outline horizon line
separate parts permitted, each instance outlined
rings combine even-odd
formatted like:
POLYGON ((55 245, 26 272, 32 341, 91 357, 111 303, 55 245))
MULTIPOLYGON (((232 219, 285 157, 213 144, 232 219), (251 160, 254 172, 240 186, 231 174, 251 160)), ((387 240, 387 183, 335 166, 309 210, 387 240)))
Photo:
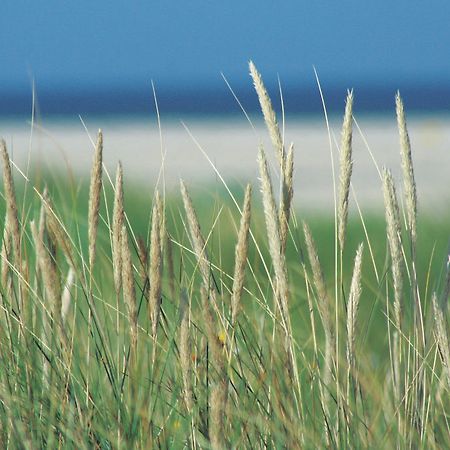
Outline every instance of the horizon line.
MULTIPOLYGON (((133 86, 125 85, 120 87, 77 87, 52 89, 48 88, 36 89, 36 112, 44 116, 66 116, 76 114, 118 115, 141 115, 154 112, 154 101, 151 86, 133 86)), ((395 107, 395 94, 399 90, 404 101, 407 111, 429 113, 436 112, 450 112, 450 83, 444 84, 405 83, 403 87, 386 84, 373 83, 348 87, 340 83, 322 85, 327 106, 328 112, 343 112, 347 90, 352 87, 355 97, 355 111, 381 113, 393 111, 395 107)), ((225 86, 220 90, 212 85, 192 86, 186 87, 161 86, 156 88, 156 96, 160 110, 165 114, 213 115, 218 116, 239 113, 240 109, 230 90, 225 86)), ((321 101, 317 87, 312 84, 307 86, 282 85, 284 108, 287 114, 307 114, 322 113, 321 101)), ((24 89, 16 91, 8 89, 3 91, 0 86, 0 117, 4 118, 30 115, 33 93, 31 87, 27 93, 24 89)), ((259 111, 258 99, 250 83, 232 87, 235 93, 248 112, 259 111)), ((279 87, 273 84, 267 86, 275 109, 279 111, 281 107, 279 87)))

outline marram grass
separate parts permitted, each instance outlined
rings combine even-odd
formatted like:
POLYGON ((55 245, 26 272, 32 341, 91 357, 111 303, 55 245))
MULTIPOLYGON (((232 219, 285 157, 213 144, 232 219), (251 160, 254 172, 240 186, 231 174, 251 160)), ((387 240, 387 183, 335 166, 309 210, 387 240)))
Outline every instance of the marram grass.
POLYGON ((1 140, 3 171, 0 313, 0 447, 5 448, 376 448, 450 448, 450 387, 448 313, 450 274, 447 249, 448 229, 432 236, 418 210, 411 145, 400 95, 396 100, 405 199, 397 195, 396 182, 387 168, 380 183, 380 196, 385 195, 385 225, 377 218, 361 216, 361 224, 351 214, 352 149, 353 92, 348 95, 342 134, 339 186, 336 202, 338 223, 310 220, 293 208, 294 146, 290 145, 287 154, 271 99, 253 62, 250 70, 275 151, 277 178, 268 165, 265 150, 259 149, 260 186, 233 189, 236 198, 204 199, 208 207, 198 208, 198 196, 181 181, 181 194, 176 200, 149 194, 149 224, 135 219, 143 203, 124 181, 122 166, 118 165, 115 185, 103 183, 102 166, 103 135, 98 136, 89 191, 85 186, 48 185, 19 178, 1 140), (280 179, 280 199, 275 197, 272 183, 280 179), (26 183, 34 195, 20 195, 26 183))

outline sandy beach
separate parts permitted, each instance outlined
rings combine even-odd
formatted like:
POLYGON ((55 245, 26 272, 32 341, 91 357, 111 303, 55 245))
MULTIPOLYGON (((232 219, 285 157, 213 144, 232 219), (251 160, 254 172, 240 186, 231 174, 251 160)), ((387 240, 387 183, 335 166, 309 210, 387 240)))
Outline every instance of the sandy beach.
MULTIPOLYGON (((79 176, 88 176, 96 132, 100 127, 104 134, 104 159, 107 170, 113 175, 118 160, 122 161, 127 178, 148 184, 150 188, 163 176, 168 190, 175 189, 179 179, 184 178, 194 189, 208 189, 219 180, 205 153, 226 181, 232 184, 257 179, 257 155, 259 145, 263 145, 273 162, 273 153, 266 129, 259 116, 251 125, 245 118, 216 120, 188 119, 184 122, 171 120, 163 121, 160 134, 156 118, 141 119, 85 119, 86 129, 79 119, 59 121, 36 122, 32 130, 30 121, 0 121, 0 135, 5 139, 14 162, 25 172, 29 157, 32 164, 63 171, 69 168, 79 176)), ((299 208, 320 209, 333 205, 333 173, 330 149, 331 140, 336 177, 338 177, 338 145, 340 138, 340 120, 332 120, 329 137, 324 119, 290 118, 285 123, 285 141, 288 146, 291 141, 295 146, 295 201, 299 208)), ((422 118, 416 117, 409 118, 408 123, 413 152, 420 207, 424 211, 445 214, 450 213, 450 117, 439 116, 422 118)), ((354 164, 353 185, 359 202, 365 208, 382 208, 381 186, 378 169, 385 165, 393 171, 401 190, 399 145, 395 116, 381 118, 361 117, 354 127, 354 164)))

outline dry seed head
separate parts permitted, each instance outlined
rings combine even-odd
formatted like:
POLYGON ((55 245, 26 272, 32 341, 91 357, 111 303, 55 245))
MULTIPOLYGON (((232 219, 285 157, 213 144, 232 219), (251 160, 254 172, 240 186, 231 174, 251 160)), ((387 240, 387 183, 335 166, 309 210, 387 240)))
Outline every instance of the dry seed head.
POLYGON ((277 122, 276 115, 273 108, 272 103, 265 87, 261 76, 251 60, 249 63, 250 74, 253 80, 254 85, 268 130, 274 147, 280 168, 284 170, 285 161, 284 148, 283 142, 280 130, 277 122))
POLYGON ((160 196, 159 192, 158 190, 155 194, 155 201, 157 201, 158 211, 159 222, 160 238, 161 253, 163 254, 164 252, 164 247, 166 240, 167 233, 166 230, 166 226, 164 208, 164 201, 160 196))
POLYGON ((239 311, 241 297, 244 283, 245 269, 247 259, 248 245, 248 241, 251 213, 251 195, 252 189, 249 183, 246 188, 243 207, 235 253, 235 264, 232 295, 231 303, 232 313, 231 323, 234 325, 239 311))
POLYGON ((20 261, 20 228, 18 216, 18 212, 13 178, 11 169, 10 160, 7 150, 5 141, 0 139, 0 149, 3 165, 3 176, 6 206, 7 223, 10 231, 12 244, 14 255, 14 259, 18 266, 20 261))
POLYGON ((280 234, 282 253, 285 253, 287 238, 289 227, 289 223, 293 193, 293 179, 294 157, 294 146, 291 144, 287 155, 285 167, 282 173, 282 195, 280 201, 279 216, 280 230, 280 234))
MULTIPOLYGON (((45 210, 45 222, 51 238, 61 248, 68 263, 73 268, 75 268, 75 259, 74 259, 72 246, 66 230, 63 226, 56 214, 53 208, 53 206, 48 196, 46 197, 42 196, 42 204, 45 210)), ((43 237, 44 235, 43 231, 39 230, 40 235, 43 237)))
POLYGON ((304 221, 303 223, 303 228, 308 255, 309 260, 313 275, 313 279, 318 298, 318 303, 324 326, 326 332, 331 329, 330 327, 331 323, 329 309, 329 301, 322 268, 317 251, 316 245, 309 227, 304 221))
POLYGON ((10 286, 10 274, 11 270, 10 266, 11 262, 12 246, 12 242, 8 224, 8 216, 6 213, 3 233, 3 237, 1 247, 1 260, 2 264, 1 271, 1 283, 4 288, 10 286))
POLYGON ((161 301, 162 281, 162 252, 160 228, 161 221, 159 216, 160 210, 160 199, 159 194, 157 191, 155 198, 152 215, 151 239, 150 246, 150 260, 149 279, 150 283, 149 300, 149 313, 153 336, 155 338, 159 319, 161 301))
POLYGON ((33 220, 30 225, 36 251, 36 255, 39 265, 43 280, 44 288, 50 301, 53 318, 56 323, 60 323, 61 318, 62 302, 60 281, 55 261, 50 255, 43 242, 39 237, 39 233, 33 220))
MULTIPOLYGON (((46 211, 44 202, 49 202, 49 193, 46 185, 42 194, 41 200, 41 204, 39 216, 38 229, 39 239, 43 242, 45 242, 46 235, 48 235, 50 239, 52 238, 47 231, 46 211)), ((36 280, 40 269, 39 260, 36 258, 35 262, 36 280)), ((55 239, 52 240, 55 241, 55 239)))
POLYGON ((277 285, 277 289, 280 295, 282 312, 284 316, 283 318, 287 323, 288 317, 288 297, 287 276, 286 261, 284 256, 281 252, 281 246, 279 226, 278 216, 273 193, 272 185, 268 169, 267 162, 263 149, 261 148, 259 154, 259 168, 261 179, 261 190, 263 198, 263 204, 269 245, 269 249, 274 268, 277 285))
POLYGON ((113 262, 114 282, 116 293, 119 296, 122 280, 122 248, 121 239, 122 229, 124 222, 124 206, 123 183, 123 173, 120 161, 117 166, 116 174, 114 198, 112 226, 112 252, 113 262))
POLYGON ((144 286, 147 284, 148 278, 149 261, 148 254, 148 250, 145 242, 142 236, 137 236, 136 240, 137 246, 137 250, 139 262, 139 266, 138 268, 139 274, 141 281, 144 286))
POLYGON ((347 307, 347 360, 350 367, 354 366, 355 344, 356 319, 359 305, 359 301, 361 294, 361 274, 362 264, 363 244, 361 243, 358 248, 355 258, 353 273, 347 307))
POLYGON ((396 109, 397 119, 400 141, 400 149, 402 164, 403 178, 406 201, 408 222, 408 226, 410 230, 413 243, 415 244, 417 233, 416 227, 417 209, 417 199, 416 186, 413 167, 410 141, 407 128, 403 104, 399 91, 397 92, 396 99, 396 109))
POLYGON ((340 153, 340 181, 339 196, 338 213, 339 229, 338 233, 341 251, 343 251, 345 240, 345 233, 347 224, 349 195, 351 178, 353 165, 352 156, 352 123, 353 93, 351 90, 347 96, 344 118, 342 129, 340 153))
POLYGON ((398 204, 395 187, 392 174, 385 168, 383 172, 383 187, 385 207, 385 212, 387 228, 387 234, 390 251, 393 277, 394 291, 394 306, 395 324, 399 331, 401 326, 402 295, 403 285, 402 260, 400 218, 398 204))
POLYGON ((122 280, 124 300, 127 307, 129 318, 132 344, 135 344, 137 340, 137 308, 133 273, 133 269, 126 227, 123 225, 121 234, 122 254, 122 280))
POLYGON ((43 191, 42 196, 43 201, 41 201, 41 205, 39 218, 38 229, 41 240, 45 240, 44 239, 46 228, 46 212, 45 208, 44 201, 49 201, 49 194, 47 186, 45 186, 43 191))
POLYGON ((99 218, 100 198, 102 183, 102 162, 103 138, 101 130, 99 130, 96 146, 93 159, 93 164, 91 172, 88 214, 88 231, 89 253, 89 263, 91 272, 93 269, 96 253, 96 243, 98 223, 99 218))
POLYGON ((210 265, 206 249, 206 244, 202 235, 198 219, 186 186, 183 180, 180 180, 180 187, 188 223, 189 230, 194 251, 197 257, 205 288, 209 289, 210 281, 210 265))

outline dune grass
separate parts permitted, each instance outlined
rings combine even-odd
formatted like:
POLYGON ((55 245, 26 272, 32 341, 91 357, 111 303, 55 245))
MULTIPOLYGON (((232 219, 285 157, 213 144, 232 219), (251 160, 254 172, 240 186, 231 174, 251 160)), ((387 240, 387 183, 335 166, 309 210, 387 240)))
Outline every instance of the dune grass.
POLYGON ((404 188, 399 187, 386 168, 380 181, 380 197, 384 189, 386 215, 358 215, 351 210, 352 136, 353 93, 348 94, 343 125, 336 210, 313 216, 295 210, 293 186, 294 146, 285 147, 272 104, 257 69, 251 62, 250 70, 274 147, 278 167, 269 169, 264 148, 254 152, 260 168, 260 186, 215 186, 208 195, 190 191, 188 180, 180 182, 180 196, 168 196, 128 184, 119 163, 116 176, 102 172, 102 134, 98 136, 90 182, 80 182, 52 174, 27 178, 11 165, 5 144, 1 144, 4 190, 0 211, 4 219, 1 255, 0 364, 0 446, 14 448, 325 448, 449 448, 450 371, 448 325, 450 274, 448 247, 450 218, 421 217, 418 208, 411 149, 401 97, 396 98, 404 188))

